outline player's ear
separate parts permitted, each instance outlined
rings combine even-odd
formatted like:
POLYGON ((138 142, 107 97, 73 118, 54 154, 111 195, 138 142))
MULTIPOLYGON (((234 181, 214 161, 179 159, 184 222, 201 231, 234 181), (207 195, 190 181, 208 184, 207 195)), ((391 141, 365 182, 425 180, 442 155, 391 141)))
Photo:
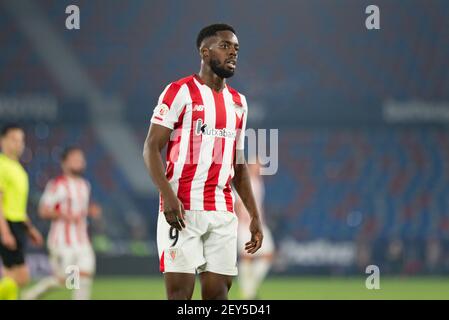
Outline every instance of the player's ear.
POLYGON ((209 56, 209 49, 206 47, 204 46, 200 48, 200 55, 202 59, 208 58, 209 56))

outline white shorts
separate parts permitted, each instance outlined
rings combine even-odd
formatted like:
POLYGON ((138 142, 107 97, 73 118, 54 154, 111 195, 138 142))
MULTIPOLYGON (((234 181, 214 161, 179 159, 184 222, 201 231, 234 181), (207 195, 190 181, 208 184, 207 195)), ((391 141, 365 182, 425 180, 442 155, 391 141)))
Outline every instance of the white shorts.
POLYGON ((160 267, 160 272, 199 273, 207 271, 219 274, 234 276, 238 274, 237 267, 237 234, 238 220, 235 214, 224 211, 185 211, 185 220, 186 228, 181 231, 178 231, 167 223, 164 215, 161 211, 158 216, 157 239, 160 267))
POLYGON ((240 224, 238 230, 238 249, 239 255, 243 256, 254 257, 258 257, 268 255, 272 255, 274 252, 275 246, 274 248, 274 243, 271 232, 265 224, 262 225, 263 233, 264 236, 261 248, 257 252, 253 254, 248 254, 245 250, 245 243, 251 240, 251 234, 249 230, 249 225, 245 224, 240 224))
POLYGON ((95 255, 93 250, 90 244, 86 244, 81 246, 49 246, 50 263, 53 270, 56 276, 64 278, 67 276, 67 272, 69 266, 78 266, 80 273, 86 273, 94 275, 95 271, 95 255))

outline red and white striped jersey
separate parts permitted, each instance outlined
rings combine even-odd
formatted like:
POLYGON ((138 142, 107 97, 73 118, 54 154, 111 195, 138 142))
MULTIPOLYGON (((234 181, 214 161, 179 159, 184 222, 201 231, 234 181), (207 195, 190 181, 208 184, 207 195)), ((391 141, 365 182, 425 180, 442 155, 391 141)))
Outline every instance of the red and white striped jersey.
POLYGON ((45 190, 40 200, 40 205, 54 209, 59 213, 60 218, 56 219, 52 221, 48 238, 48 246, 80 246, 89 243, 87 228, 87 218, 89 207, 90 192, 91 188, 89 182, 82 178, 67 177, 63 175, 49 181, 46 186, 45 190), (68 221, 63 217, 79 217, 74 221, 68 221))
MULTIPOLYGON (((164 126, 173 130, 167 147, 166 168, 166 177, 186 210, 223 211, 234 212, 234 196, 230 183, 234 175, 234 162, 236 149, 243 150, 248 108, 246 98, 228 85, 221 91, 217 92, 209 87, 196 75, 191 75, 168 85, 162 93, 155 108, 151 119, 152 123, 164 126)), ((160 202, 160 211, 164 210, 162 196, 160 202)))

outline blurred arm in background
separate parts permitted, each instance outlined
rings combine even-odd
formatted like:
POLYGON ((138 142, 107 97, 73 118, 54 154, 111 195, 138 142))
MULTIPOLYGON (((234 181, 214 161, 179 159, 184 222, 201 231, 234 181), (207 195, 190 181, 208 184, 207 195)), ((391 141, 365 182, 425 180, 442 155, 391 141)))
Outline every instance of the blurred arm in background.
POLYGON ((100 219, 102 215, 102 207, 97 203, 93 201, 91 201, 89 205, 88 214, 88 216, 96 220, 100 219))

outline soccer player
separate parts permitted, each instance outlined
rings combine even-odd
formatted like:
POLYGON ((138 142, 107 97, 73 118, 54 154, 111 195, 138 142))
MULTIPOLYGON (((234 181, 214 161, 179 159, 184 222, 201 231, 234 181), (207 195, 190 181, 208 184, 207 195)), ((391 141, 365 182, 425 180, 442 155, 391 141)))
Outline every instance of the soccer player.
POLYGON ((42 245, 43 241, 42 237, 38 230, 33 226, 27 215, 27 202, 29 187, 28 175, 20 163, 19 160, 25 148, 25 134, 22 128, 15 124, 8 124, 2 130, 0 136, 0 141, 2 153, 0 153, 0 257, 2 258, 3 266, 2 272, 3 276, 0 281, 0 299, 14 300, 18 299, 19 293, 19 288, 25 286, 29 281, 30 277, 24 254, 27 236, 31 239, 32 243, 38 246, 42 245))
POLYGON ((154 110, 143 153, 145 163, 154 182, 160 191, 160 204, 157 231, 157 239, 160 262, 160 269, 164 276, 168 299, 191 299, 194 288, 196 271, 200 274, 202 299, 227 299, 233 276, 237 276, 237 218, 234 212, 234 196, 231 186, 231 182, 248 210, 251 220, 249 227, 251 236, 245 248, 251 255, 261 247, 263 237, 262 228, 256 203, 252 193, 248 171, 243 155, 245 130, 248 113, 246 98, 226 83, 226 79, 234 75, 239 49, 239 43, 233 27, 225 24, 215 24, 203 28, 198 35, 196 43, 201 59, 201 67, 198 74, 191 75, 169 84, 162 93, 154 110), (160 152, 167 143, 166 171, 160 152))
POLYGON ((258 289, 266 276, 272 264, 274 249, 274 244, 272 238, 271 233, 265 223, 263 205, 264 194, 265 192, 263 180, 260 174, 260 164, 257 162, 248 164, 252 188, 258 207, 261 218, 264 240, 263 244, 260 249, 253 256, 244 251, 244 240, 250 236, 249 231, 250 217, 241 199, 237 198, 235 205, 235 210, 239 218, 238 235, 238 246, 240 258, 239 265, 239 277, 238 277, 242 298, 248 300, 257 298, 258 289))
POLYGON ((26 300, 36 299, 49 290, 65 284, 67 268, 72 265, 79 269, 79 289, 73 289, 73 300, 90 300, 92 281, 95 271, 95 256, 87 233, 87 215, 98 218, 101 213, 101 208, 90 201, 91 188, 89 183, 83 176, 86 167, 86 163, 83 151, 76 147, 69 147, 63 151, 61 159, 62 175, 48 182, 40 201, 39 212, 41 217, 52 221, 47 241, 53 274, 41 280, 21 297, 26 300))

